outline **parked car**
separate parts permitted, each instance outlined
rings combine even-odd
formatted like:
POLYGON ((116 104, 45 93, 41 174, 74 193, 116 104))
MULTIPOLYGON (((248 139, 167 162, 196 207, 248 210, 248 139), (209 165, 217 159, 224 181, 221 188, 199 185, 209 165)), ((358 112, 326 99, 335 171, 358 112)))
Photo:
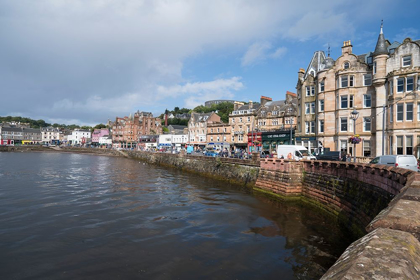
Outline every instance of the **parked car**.
POLYGON ((322 154, 317 155, 316 159, 319 160, 339 161, 343 160, 342 159, 342 155, 341 151, 329 151, 322 154))
POLYGON ((212 149, 207 149, 209 150, 205 150, 204 153, 205 156, 215 157, 219 156, 219 151, 212 149))
POLYGON ((411 155, 383 155, 378 157, 377 157, 370 161, 370 163, 375 164, 380 164, 394 166, 396 167, 409 169, 418 172, 419 170, 419 165, 417 160, 415 156, 411 155))
POLYGON ((271 153, 269 152, 271 151, 266 150, 265 151, 261 151, 260 156, 262 158, 271 158, 273 157, 271 153))

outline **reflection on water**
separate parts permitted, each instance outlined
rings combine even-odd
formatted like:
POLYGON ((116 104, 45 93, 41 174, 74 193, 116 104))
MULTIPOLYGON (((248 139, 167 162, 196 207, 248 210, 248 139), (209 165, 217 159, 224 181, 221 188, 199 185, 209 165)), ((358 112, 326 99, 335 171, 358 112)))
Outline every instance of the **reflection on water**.
POLYGON ((317 279, 331 266, 351 240, 332 223, 310 209, 288 203, 274 202, 265 197, 254 196, 249 191, 197 176, 121 158, 55 153, 0 153, 0 279, 129 279, 133 278, 150 279, 317 279))

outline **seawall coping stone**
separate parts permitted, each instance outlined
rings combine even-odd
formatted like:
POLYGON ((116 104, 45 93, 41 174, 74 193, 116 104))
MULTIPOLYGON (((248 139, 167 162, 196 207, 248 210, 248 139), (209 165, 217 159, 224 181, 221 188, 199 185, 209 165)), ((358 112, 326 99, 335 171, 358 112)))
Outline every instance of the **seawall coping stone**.
POLYGON ((420 279, 420 243, 409 233, 401 231, 381 228, 378 228, 350 245, 337 261, 323 276, 320 280, 335 279, 415 279, 420 279))

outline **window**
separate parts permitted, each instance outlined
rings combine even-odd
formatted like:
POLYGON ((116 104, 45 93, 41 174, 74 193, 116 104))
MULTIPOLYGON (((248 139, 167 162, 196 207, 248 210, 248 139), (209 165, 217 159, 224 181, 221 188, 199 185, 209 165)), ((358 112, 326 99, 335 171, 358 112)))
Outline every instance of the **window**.
POLYGON ((311 122, 305 122, 305 133, 307 134, 316 132, 315 131, 315 122, 313 121, 309 121, 311 122))
POLYGON ((413 103, 406 103, 406 121, 413 121, 413 103))
POLYGON ((346 132, 348 129, 348 122, 347 118, 340 118, 341 122, 340 128, 342 129, 339 131, 346 132))
POLYGON ((311 92, 311 96, 314 96, 315 94, 315 87, 313 86, 310 87, 311 92))
POLYGON ((345 96, 341 96, 341 109, 347 109, 348 107, 348 97, 346 94, 345 96))
POLYGON ((364 77, 364 86, 371 86, 372 82, 372 78, 371 74, 365 74, 364 77))
POLYGON ((418 76, 417 81, 417 91, 420 91, 420 76, 418 76))
POLYGON ((219 142, 220 141, 220 137, 218 135, 217 137, 217 141, 219 142))
POLYGON ((369 117, 364 117, 363 120, 363 131, 371 131, 371 118, 369 117))
POLYGON ((406 90, 407 92, 412 91, 413 91, 414 87, 414 78, 412 75, 411 77, 407 77, 406 84, 406 90))
POLYGON ((364 97, 364 108, 370 108, 371 106, 371 95, 369 94, 365 94, 364 97))
POLYGON ((406 136, 406 155, 412 155, 413 153, 413 136, 406 136))
POLYGON ((403 121, 403 104, 397 104, 397 121, 403 121))
POLYGON ((404 56, 402 59, 402 66, 405 67, 410 66, 411 64, 411 55, 407 55, 409 56, 404 56))
POLYGON ((344 69, 349 69, 350 67, 350 63, 349 62, 345 62, 344 65, 344 69))
POLYGON ((314 114, 315 112, 315 102, 307 102, 309 103, 305 103, 305 114, 314 114))
POLYGON ((404 91, 404 78, 398 78, 397 81, 397 92, 400 93, 404 91))
POLYGON ((306 96, 309 96, 310 94, 310 87, 308 86, 306 86, 306 96))
POLYGON ((397 155, 402 155, 403 153, 403 136, 397 136, 397 155))
MULTIPOLYGON (((391 123, 393 122, 394 108, 393 110, 394 106, 392 105, 390 105, 389 110, 390 108, 389 113, 389 119, 391 123)), ((420 102, 419 105, 420 107, 420 102)), ((420 115, 419 116, 420 118, 420 115)))
POLYGON ((242 117, 240 117, 239 120, 239 122, 242 122, 242 117))
POLYGON ((324 120, 319 120, 319 133, 324 133, 324 120))
POLYGON ((340 148, 342 149, 340 149, 342 153, 346 153, 347 155, 347 140, 341 140, 340 143, 340 148))
POLYGON ((319 111, 322 112, 324 111, 324 100, 319 100, 319 111))
POLYGON ((315 112, 315 102, 311 102, 311 114, 314 114, 315 112))
POLYGON ((350 75, 352 76, 349 76, 349 86, 352 87, 354 86, 354 76, 350 75))
POLYGON ((417 120, 419 120, 420 122, 420 103, 418 103, 417 106, 417 120))
POLYGON ((371 148, 370 141, 368 140, 364 140, 363 143, 363 153, 364 157, 370 157, 371 155, 371 148))
POLYGON ((319 90, 320 92, 324 92, 325 88, 325 83, 326 82, 322 81, 319 83, 319 90))
POLYGON ((375 76, 377 68, 377 64, 375 61, 373 64, 373 73, 375 76))
POLYGON ((210 139, 211 143, 213 141, 213 137, 211 135, 210 139))
POLYGON ((355 96, 351 95, 349 97, 349 108, 353 108, 354 106, 354 97, 355 96))
POLYGON ((341 79, 341 88, 349 87, 348 86, 348 76, 342 76, 341 79))

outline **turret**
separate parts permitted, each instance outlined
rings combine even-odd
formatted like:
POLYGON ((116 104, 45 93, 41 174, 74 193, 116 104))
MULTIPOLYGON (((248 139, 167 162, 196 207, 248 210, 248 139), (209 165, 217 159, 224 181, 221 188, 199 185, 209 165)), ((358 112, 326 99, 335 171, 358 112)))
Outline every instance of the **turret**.
POLYGON ((378 83, 380 84, 385 82, 386 74, 386 63, 388 56, 388 51, 387 49, 388 45, 383 33, 383 23, 381 23, 380 33, 378 39, 375 50, 373 54, 373 84, 378 83))

